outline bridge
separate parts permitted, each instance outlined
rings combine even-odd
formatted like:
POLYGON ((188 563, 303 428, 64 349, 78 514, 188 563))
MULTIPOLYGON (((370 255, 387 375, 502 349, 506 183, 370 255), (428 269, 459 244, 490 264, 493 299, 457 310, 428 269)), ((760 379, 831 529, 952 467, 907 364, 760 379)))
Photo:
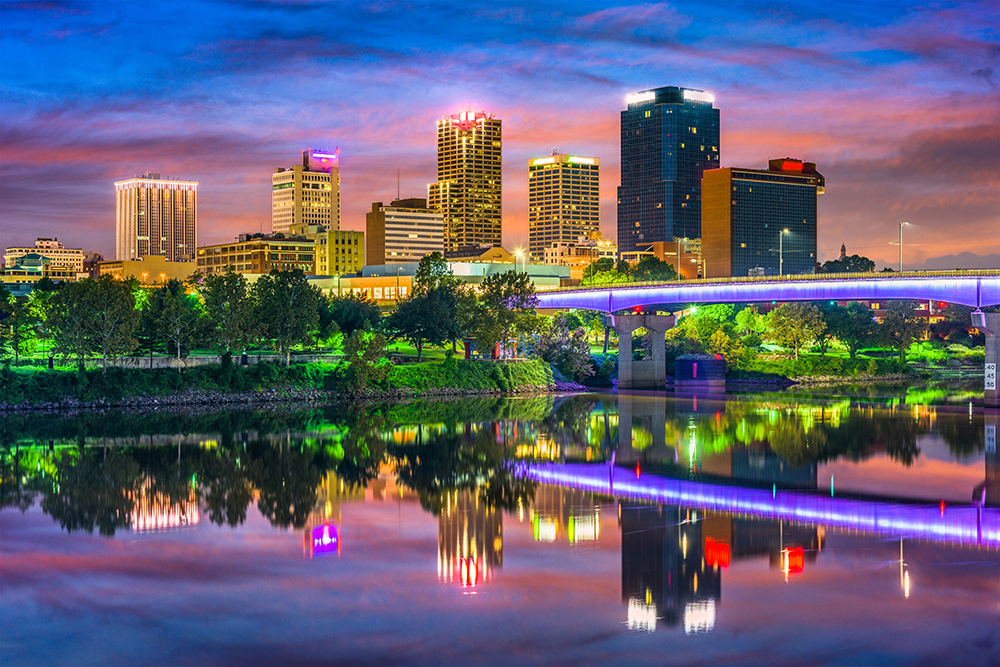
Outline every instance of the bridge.
MULTIPOLYGON (((746 277, 648 283, 635 283, 577 288, 562 288, 538 293, 538 309, 584 309, 609 313, 608 324, 619 332, 619 388, 661 388, 665 386, 665 349, 661 336, 653 336, 653 361, 631 361, 631 333, 641 326, 658 333, 674 327, 674 316, 656 314, 657 307, 684 304, 744 303, 803 301, 834 301, 933 300, 979 308, 1000 305, 1000 270, 977 271, 829 274, 813 274, 776 277, 746 277), (632 311, 625 315, 616 314, 622 311, 632 311), (652 311, 642 314, 643 308, 652 311)), ((987 335, 985 371, 986 405, 1000 408, 1000 399, 996 387, 996 365, 1000 356, 1000 315, 976 313, 973 323, 987 335)))
POLYGON ((593 464, 542 464, 524 466, 523 473, 535 481, 584 490, 597 494, 711 511, 821 525, 873 533, 889 537, 903 537, 1000 549, 1000 509, 980 505, 949 507, 944 511, 937 505, 894 503, 831 497, 815 492, 748 488, 661 477, 613 466, 593 464))

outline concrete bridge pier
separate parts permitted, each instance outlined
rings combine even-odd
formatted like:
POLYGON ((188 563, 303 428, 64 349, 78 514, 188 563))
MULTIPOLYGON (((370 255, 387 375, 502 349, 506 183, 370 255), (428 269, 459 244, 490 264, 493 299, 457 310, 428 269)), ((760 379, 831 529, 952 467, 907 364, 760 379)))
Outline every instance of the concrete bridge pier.
POLYGON ((972 324, 985 334, 984 396, 984 404, 986 408, 1000 408, 1000 391, 998 385, 997 369, 1000 362, 1000 313, 984 313, 978 310, 972 313, 972 324))
POLYGON ((611 314, 605 317, 606 325, 614 328, 618 333, 619 344, 618 363, 618 389, 664 389, 666 380, 665 333, 675 325, 675 317, 671 315, 638 314, 616 315, 611 314), (652 332, 652 360, 632 361, 632 333, 641 326, 652 332))

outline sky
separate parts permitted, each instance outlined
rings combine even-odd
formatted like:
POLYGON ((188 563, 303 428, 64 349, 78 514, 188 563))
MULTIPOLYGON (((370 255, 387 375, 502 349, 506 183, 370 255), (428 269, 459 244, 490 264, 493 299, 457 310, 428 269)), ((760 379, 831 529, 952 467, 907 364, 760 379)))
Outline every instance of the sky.
POLYGON ((0 246, 31 244, 35 237, 57 237, 68 246, 114 255, 114 181, 151 171, 199 182, 199 244, 227 242, 241 232, 270 229, 270 173, 298 162, 303 148, 341 149, 342 228, 362 231, 371 202, 395 199, 398 168, 401 195, 423 197, 435 176, 436 119, 466 109, 483 109, 503 120, 503 237, 507 248, 527 245, 527 160, 557 151, 601 157, 601 228, 607 237, 616 236, 616 187, 620 184, 619 117, 627 93, 673 84, 711 92, 721 112, 721 166, 766 168, 768 158, 788 156, 815 162, 828 183, 819 201, 819 260, 839 256, 841 243, 883 266, 897 264, 899 222, 905 221, 904 258, 907 268, 1000 268, 1000 10, 994 2, 787 2, 563 3, 245 2, 130 3, 0 2, 0 246))

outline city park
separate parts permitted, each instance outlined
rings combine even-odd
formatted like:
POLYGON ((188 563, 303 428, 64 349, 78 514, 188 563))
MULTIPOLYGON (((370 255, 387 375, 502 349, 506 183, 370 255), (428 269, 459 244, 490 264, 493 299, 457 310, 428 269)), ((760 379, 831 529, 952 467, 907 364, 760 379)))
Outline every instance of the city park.
MULTIPOLYGON (((842 383, 906 381, 981 374, 986 354, 984 332, 972 326, 973 304, 937 302, 938 322, 928 323, 926 299, 893 297, 876 316, 863 300, 827 298, 803 301, 801 296, 762 302, 760 296, 728 302, 668 302, 670 292, 650 293, 641 305, 610 303, 613 294, 639 295, 646 287, 712 287, 709 281, 677 281, 673 266, 649 256, 636 265, 603 259, 590 266, 579 289, 536 292, 526 273, 513 270, 488 277, 478 287, 459 282, 439 253, 421 260, 411 295, 386 312, 358 295, 324 295, 299 271, 275 271, 252 282, 237 272, 200 276, 151 287, 109 276, 64 283, 41 280, 27 297, 0 293, 0 331, 3 359, 0 403, 8 406, 66 400, 113 402, 129 396, 168 396, 190 391, 241 392, 319 390, 350 396, 391 393, 488 392, 612 387, 632 361, 663 365, 658 387, 670 382, 677 357, 708 354, 725 360, 727 381, 787 385, 794 381, 842 383), (620 325, 624 316, 669 317, 669 326, 620 325)), ((903 285, 903 276, 870 273, 869 262, 859 257, 850 267, 829 262, 810 278, 826 281, 879 277, 883 284, 903 285), (860 267, 867 273, 842 273, 860 267)))

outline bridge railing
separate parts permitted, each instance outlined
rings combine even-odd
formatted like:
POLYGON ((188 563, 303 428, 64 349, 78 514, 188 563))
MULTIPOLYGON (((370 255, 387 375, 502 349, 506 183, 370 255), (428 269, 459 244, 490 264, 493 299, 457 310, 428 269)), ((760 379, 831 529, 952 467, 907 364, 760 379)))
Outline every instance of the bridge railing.
POLYGON ((725 278, 708 278, 666 281, 641 281, 598 285, 555 287, 538 291, 543 293, 613 289, 629 289, 654 286, 681 286, 715 284, 785 282, 796 281, 826 281, 852 279, 934 278, 947 277, 987 277, 1000 276, 1000 269, 985 269, 983 270, 887 272, 819 273, 776 276, 745 276, 725 278))

